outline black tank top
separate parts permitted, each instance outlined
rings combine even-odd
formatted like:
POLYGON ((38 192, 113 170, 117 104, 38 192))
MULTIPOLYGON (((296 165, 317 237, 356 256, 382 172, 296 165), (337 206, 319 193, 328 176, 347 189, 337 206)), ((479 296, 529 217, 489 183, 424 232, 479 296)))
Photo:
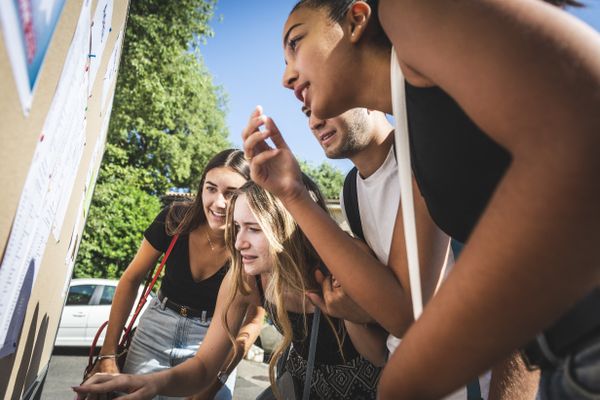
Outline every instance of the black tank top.
MULTIPOLYGON (((358 352, 353 345, 350 338, 344 330, 340 328, 344 321, 333 318, 330 318, 342 343, 342 354, 336 338, 336 334, 327 320, 324 315, 320 318, 319 325, 318 336, 315 359, 315 364, 336 365, 343 364, 359 356, 358 352)), ((292 343, 294 348, 304 360, 308 360, 308 355, 310 343, 310 334, 312 326, 313 314, 306 314, 306 328, 303 314, 288 311, 287 313, 292 327, 293 334, 292 343)), ((259 274, 255 277, 261 300, 261 302, 270 314, 274 314, 274 305, 265 301, 263 286, 259 274)), ((281 334, 282 330, 273 318, 274 325, 281 334)))
POLYGON ((511 162, 511 156, 508 151, 492 140, 470 119, 453 99, 438 87, 424 88, 415 87, 406 82, 407 109, 412 165, 414 175, 432 218, 441 229, 454 238, 462 242, 466 241, 489 201, 497 185, 511 162))

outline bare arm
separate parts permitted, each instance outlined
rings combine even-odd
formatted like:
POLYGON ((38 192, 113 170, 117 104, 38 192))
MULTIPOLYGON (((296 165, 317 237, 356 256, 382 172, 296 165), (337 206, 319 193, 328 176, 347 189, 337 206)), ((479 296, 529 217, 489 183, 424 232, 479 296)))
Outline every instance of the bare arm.
POLYGON ((386 345, 386 340, 389 334, 377 324, 363 324, 355 323, 345 320, 344 322, 349 335, 355 348, 364 358, 368 360, 374 365, 380 367, 384 367, 388 353, 386 345))
POLYGON ((496 365, 492 370, 492 378, 490 384, 489 395, 488 400, 534 400, 537 394, 540 376, 539 371, 531 371, 527 370, 521 357, 518 352, 514 352, 504 360, 496 365))
POLYGON ((597 267, 597 245, 600 241, 600 186, 597 181, 600 162, 596 151, 600 146, 600 90, 600 39, 597 34, 565 13, 540 2, 495 0, 441 2, 416 0, 381 0, 380 8, 381 23, 405 63, 452 95, 476 123, 513 155, 512 164, 498 187, 450 276, 417 322, 408 332, 381 377, 380 398, 403 398, 420 399, 437 398, 457 388, 492 364, 499 361, 550 324, 599 282, 600 271, 597 267))
MULTIPOLYGON (((156 263, 162 252, 157 250, 145 239, 143 239, 137 253, 119 280, 113 300, 110 312, 106 336, 99 354, 116 354, 118 345, 123 329, 137 297, 139 287, 148 272, 156 263)), ((109 358, 100 361, 97 367, 99 372, 105 372, 112 373, 119 372, 116 363, 115 359, 109 358)))
MULTIPOLYGON (((254 156, 251 162, 251 174, 253 180, 279 197, 298 223, 325 263, 351 297, 385 329, 400 338, 413 321, 409 285, 400 209, 395 225, 388 267, 381 263, 373 256, 364 250, 337 225, 312 199, 304 187, 300 178, 298 165, 273 121, 255 111, 243 135, 245 152, 254 156), (264 141, 269 136, 278 148, 270 149, 264 141), (265 124, 266 132, 258 132, 258 127, 265 124)), ((431 296, 439 280, 449 243, 448 237, 437 228, 431 219, 415 185, 415 205, 420 259, 423 266, 421 278, 425 300, 431 296)))
MULTIPOLYGON (((259 334, 265 318, 265 310, 261 307, 249 305, 242 325, 236 338, 236 344, 237 350, 232 349, 220 370, 230 374, 236 367, 255 341, 259 334)), ((213 399, 223 385, 219 380, 215 378, 210 386, 206 389, 190 398, 190 400, 213 399)))
MULTIPOLYGON (((159 394, 178 397, 189 396, 202 390, 211 384, 230 353, 232 346, 221 318, 227 299, 230 288, 231 275, 228 273, 224 279, 219 291, 214 316, 202 345, 194 357, 175 367, 160 372, 144 375, 130 375, 124 374, 118 375, 96 374, 82 385, 75 389, 80 398, 85 398, 87 393, 106 393, 114 391, 130 392, 134 399, 150 399, 159 394)), ((240 330, 248 305, 258 303, 256 292, 246 297, 238 293, 227 315, 228 324, 235 333, 240 330)), ((131 398, 127 395, 124 400, 131 398)))

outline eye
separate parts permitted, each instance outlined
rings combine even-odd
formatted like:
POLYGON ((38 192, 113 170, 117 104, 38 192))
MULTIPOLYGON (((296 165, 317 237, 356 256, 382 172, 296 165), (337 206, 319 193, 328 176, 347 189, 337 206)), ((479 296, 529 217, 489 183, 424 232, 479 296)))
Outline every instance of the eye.
POLYGON ((249 227, 248 230, 252 232, 262 232, 262 230, 258 227, 249 227))
POLYGON ((304 108, 303 106, 302 111, 307 118, 310 118, 311 114, 311 110, 308 108, 304 108))
POLYGON ((206 189, 206 191, 210 193, 214 193, 218 191, 217 190, 216 188, 211 186, 207 186, 206 189))
POLYGON ((234 192, 230 191, 226 191, 224 194, 225 199, 229 199, 233 196, 234 192))
POLYGON ((302 35, 298 35, 293 38, 289 39, 288 44, 288 46, 293 53, 296 50, 298 43, 303 37, 302 35))

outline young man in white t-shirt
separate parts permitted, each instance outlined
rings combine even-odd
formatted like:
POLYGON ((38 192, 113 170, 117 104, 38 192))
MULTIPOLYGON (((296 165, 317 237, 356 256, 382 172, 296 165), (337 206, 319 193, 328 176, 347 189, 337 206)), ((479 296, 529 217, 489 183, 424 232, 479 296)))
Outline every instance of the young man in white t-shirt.
MULTIPOLYGON (((356 197, 361 235, 382 264, 388 265, 398 208, 396 206, 400 198, 399 182, 393 144, 393 127, 383 113, 362 108, 350 110, 337 117, 326 120, 320 120, 310 115, 310 111, 303 106, 303 111, 309 118, 309 127, 323 149, 327 157, 333 159, 350 159, 357 169, 357 173, 352 173, 347 179, 356 179, 355 191, 349 192, 356 197)), ((494 368, 494 382, 490 392, 490 373, 484 374, 468 388, 463 388, 447 398, 453 400, 474 398, 478 394, 485 399, 531 399, 535 397, 536 377, 527 375, 516 355, 494 368)), ((365 321, 364 312, 350 300, 334 277, 322 278, 323 299, 314 294, 310 295, 311 299, 320 305, 328 314, 352 321, 355 317, 360 323, 365 321)), ((453 263, 452 254, 449 250, 443 268, 433 268, 429 280, 439 282, 446 272, 445 268, 453 263)), ((391 355, 401 340, 389 334, 386 343, 391 355)), ((449 248, 449 237, 440 232, 434 237, 449 248)), ((345 216, 357 210, 346 210, 344 198, 342 193, 340 204, 345 216)), ((412 314, 403 318, 409 318, 412 323, 412 314)), ((417 194, 419 188, 414 184, 417 194)))

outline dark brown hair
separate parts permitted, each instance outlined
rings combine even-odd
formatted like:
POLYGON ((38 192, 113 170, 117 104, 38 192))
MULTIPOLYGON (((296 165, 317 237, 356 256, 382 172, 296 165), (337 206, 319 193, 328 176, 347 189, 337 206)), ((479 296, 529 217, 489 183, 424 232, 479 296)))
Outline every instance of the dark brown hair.
MULTIPOLYGON (((328 10, 329 18, 333 21, 338 23, 343 19, 350 8, 357 0, 299 0, 291 10, 290 15, 300 8, 305 7, 316 9, 320 9, 324 8, 328 10)), ((391 47, 391 42, 385 33, 379 22, 378 13, 378 0, 362 0, 369 5, 372 11, 372 17, 369 23, 370 28, 372 29, 373 37, 376 43, 387 47, 391 47)), ((582 7, 583 5, 580 1, 574 0, 543 0, 543 1, 562 8, 567 7, 582 7)))
POLYGON ((215 155, 207 164, 204 170, 199 183, 197 194, 193 202, 185 201, 176 202, 171 205, 167 214, 165 227, 168 235, 172 236, 176 234, 187 234, 206 222, 206 217, 202 200, 202 189, 208 172, 213 169, 223 167, 227 167, 238 173, 248 181, 250 177, 249 165, 241 150, 233 149, 227 149, 215 155))

